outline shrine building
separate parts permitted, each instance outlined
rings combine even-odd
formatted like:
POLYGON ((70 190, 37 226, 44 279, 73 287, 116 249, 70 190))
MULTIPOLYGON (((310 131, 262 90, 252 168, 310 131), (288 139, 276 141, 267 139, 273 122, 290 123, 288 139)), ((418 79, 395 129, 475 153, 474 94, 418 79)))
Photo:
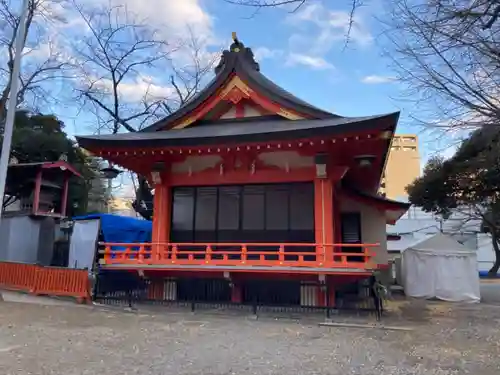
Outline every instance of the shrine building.
MULTIPOLYGON (((163 296, 168 285, 170 299, 181 298, 185 279, 219 278, 230 281, 225 298, 233 302, 244 302, 248 295, 244 280, 259 280, 271 286, 274 280, 289 279, 298 280, 296 289, 286 291, 300 304, 305 304, 304 284, 318 283, 333 291, 337 285, 369 277, 376 271, 388 267, 385 224, 397 221, 409 208, 408 204, 386 199, 377 193, 399 117, 399 112, 361 117, 345 117, 318 108, 298 98, 272 82, 262 74, 251 50, 234 37, 234 43, 222 55, 213 79, 200 93, 171 115, 136 133, 77 137, 80 146, 116 165, 145 176, 154 191, 153 234, 152 242, 143 244, 105 244, 106 251, 100 265, 103 269, 139 271, 147 277, 166 280, 159 294, 163 296)), ((329 303, 324 294, 318 293, 306 304, 321 306, 329 303)))

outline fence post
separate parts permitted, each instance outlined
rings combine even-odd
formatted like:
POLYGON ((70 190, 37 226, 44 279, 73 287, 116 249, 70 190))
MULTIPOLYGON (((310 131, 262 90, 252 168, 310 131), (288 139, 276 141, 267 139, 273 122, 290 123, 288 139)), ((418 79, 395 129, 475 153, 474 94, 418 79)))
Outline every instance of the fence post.
POLYGON ((212 257, 211 259, 212 249, 211 245, 207 245, 206 248, 205 259, 205 263, 207 264, 211 263, 212 257))
POLYGON ((279 246, 279 261, 281 266, 283 264, 285 260, 284 253, 284 246, 285 245, 281 244, 279 246))
POLYGON ((97 296, 99 289, 99 271, 97 270, 93 272, 92 271, 91 275, 93 282, 93 286, 91 290, 91 301, 95 302, 97 300, 97 296))
POLYGON ((41 281, 41 266, 35 265, 34 274, 33 283, 29 292, 31 294, 37 295, 38 291, 42 289, 40 285, 41 281))
POLYGON ((326 319, 330 319, 331 318, 330 303, 330 291, 329 284, 327 281, 325 284, 326 294, 325 298, 326 306, 326 319))
POLYGON ((257 316, 257 295, 255 285, 256 285, 255 282, 251 282, 251 286, 252 284, 254 287, 252 293, 252 312, 254 316, 257 316))
MULTIPOLYGON (((196 294, 193 293, 191 296, 191 311, 193 314, 195 310, 196 298, 196 294)), ((194 281, 195 280, 191 278, 190 281, 191 287, 191 291, 195 291, 196 290, 196 286, 194 281)))
POLYGON ((244 264, 246 263, 247 259, 247 246, 243 244, 241 247, 241 263, 244 264))

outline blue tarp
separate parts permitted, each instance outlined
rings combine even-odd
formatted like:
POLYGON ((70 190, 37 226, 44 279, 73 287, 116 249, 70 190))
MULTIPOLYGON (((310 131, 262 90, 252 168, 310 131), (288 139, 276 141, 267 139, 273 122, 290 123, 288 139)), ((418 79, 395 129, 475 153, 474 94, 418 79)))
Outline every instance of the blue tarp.
MULTIPOLYGON (((100 226, 105 242, 118 243, 144 243, 151 242, 152 236, 152 221, 142 220, 129 217, 109 214, 90 214, 90 215, 74 217, 73 220, 85 220, 100 219, 100 226)), ((130 291, 139 288, 143 283, 141 279, 134 273, 128 271, 110 270, 104 270, 98 267, 98 287, 101 293, 116 291, 130 291)), ((111 250, 120 251, 125 249, 123 246, 114 246, 111 250)), ((115 253, 112 257, 116 257, 115 253)))
POLYGON ((101 229, 105 242, 118 243, 142 243, 151 242, 152 236, 152 222, 147 220, 142 220, 129 217, 110 214, 90 214, 90 215, 74 217, 73 220, 83 220, 100 219, 100 223, 101 229))
MULTIPOLYGON (((479 276, 482 278, 486 278, 491 276, 488 275, 488 271, 479 271, 479 276)), ((498 274, 495 276, 493 277, 497 278, 500 278, 500 273, 496 273, 498 274)))

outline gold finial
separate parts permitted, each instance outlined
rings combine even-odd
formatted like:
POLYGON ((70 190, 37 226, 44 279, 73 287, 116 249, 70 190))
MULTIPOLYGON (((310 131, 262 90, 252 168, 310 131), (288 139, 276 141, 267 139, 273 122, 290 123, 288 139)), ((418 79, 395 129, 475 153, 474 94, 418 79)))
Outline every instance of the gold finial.
POLYGON ((230 49, 231 52, 240 52, 240 47, 244 47, 243 46, 240 42, 237 37, 236 32, 232 32, 232 34, 233 44, 231 44, 230 49))

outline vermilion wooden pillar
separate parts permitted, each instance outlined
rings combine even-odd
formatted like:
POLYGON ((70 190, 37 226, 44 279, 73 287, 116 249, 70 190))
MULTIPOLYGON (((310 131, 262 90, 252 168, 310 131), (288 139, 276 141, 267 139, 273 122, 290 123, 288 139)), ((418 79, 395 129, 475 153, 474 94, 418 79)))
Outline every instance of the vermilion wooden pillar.
POLYGON ((242 287, 240 284, 232 283, 231 288, 231 302, 236 303, 241 303, 242 301, 242 287))
MULTIPOLYGON (((330 245, 334 243, 334 223, 333 219, 334 215, 333 210, 333 184, 331 180, 327 178, 323 179, 318 178, 314 180, 314 196, 315 232, 315 242, 319 245, 330 245)), ((332 254, 334 250, 332 246, 325 246, 324 248, 326 261, 333 261, 332 254)), ((316 250, 320 251, 321 247, 316 250)))
MULTIPOLYGON (((333 187, 333 209, 334 217, 333 215, 334 237, 334 242, 337 243, 342 243, 341 224, 341 216, 340 202, 338 198, 337 190, 333 187)), ((341 249, 337 249, 338 252, 341 249)))
MULTIPOLYGON (((334 248, 331 246, 326 246, 333 244, 335 239, 334 232, 334 224, 333 219, 334 215, 333 208, 333 185, 331 179, 327 178, 316 178, 314 181, 314 199, 315 231, 315 241, 317 245, 317 253, 324 252, 324 259, 320 260, 324 262, 329 262, 333 261, 333 254, 334 248)), ((322 287, 317 289, 317 300, 318 306, 326 306, 326 294, 322 287)))
POLYGON ((169 242, 170 232, 170 226, 171 194, 171 189, 165 176, 162 176, 162 183, 155 185, 153 221, 153 234, 152 232, 153 253, 156 254, 156 258, 160 259, 160 252, 168 250, 167 249, 165 244, 169 242))

